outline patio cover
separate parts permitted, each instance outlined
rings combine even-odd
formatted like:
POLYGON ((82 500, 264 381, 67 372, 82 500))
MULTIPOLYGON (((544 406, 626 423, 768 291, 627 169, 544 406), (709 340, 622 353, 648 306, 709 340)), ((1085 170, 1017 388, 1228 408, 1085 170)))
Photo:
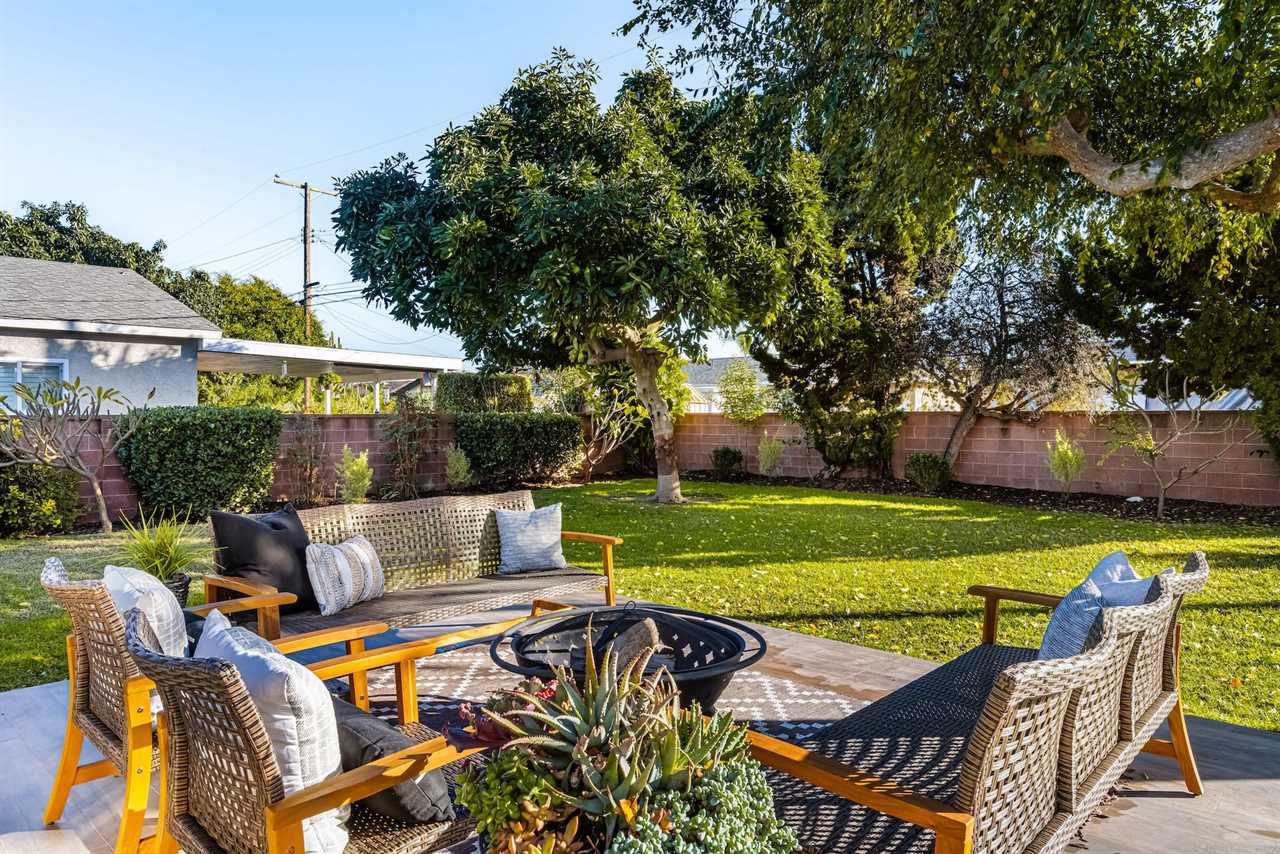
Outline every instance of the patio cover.
POLYGON ((197 369, 202 372, 215 371, 294 377, 316 377, 328 373, 338 373, 344 383, 413 379, 419 379, 437 372, 463 370, 463 361, 458 358, 321 347, 227 338, 201 340, 197 360, 197 369))

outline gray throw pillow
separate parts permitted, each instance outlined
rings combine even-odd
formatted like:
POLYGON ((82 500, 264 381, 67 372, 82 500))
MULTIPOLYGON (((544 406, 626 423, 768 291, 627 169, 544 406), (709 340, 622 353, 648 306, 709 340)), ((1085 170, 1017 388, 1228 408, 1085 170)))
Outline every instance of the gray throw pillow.
POLYGON ((562 504, 555 504, 530 511, 515 511, 496 509, 495 514, 500 541, 500 573, 509 574, 532 570, 563 568, 567 566, 561 546, 562 504))

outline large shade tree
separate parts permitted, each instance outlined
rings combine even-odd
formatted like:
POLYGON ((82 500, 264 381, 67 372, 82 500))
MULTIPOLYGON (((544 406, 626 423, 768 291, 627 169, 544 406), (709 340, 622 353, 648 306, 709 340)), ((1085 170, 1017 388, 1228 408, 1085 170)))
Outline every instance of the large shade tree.
POLYGON ((614 102, 602 110, 592 90, 599 79, 594 65, 558 51, 549 62, 521 71, 498 103, 436 139, 421 170, 404 155, 338 182, 341 199, 334 218, 339 248, 351 253, 353 277, 367 282, 365 293, 407 324, 448 330, 460 339, 468 358, 496 366, 550 367, 624 361, 634 374, 637 394, 652 418, 660 501, 681 501, 673 419, 658 386, 659 370, 672 354, 697 359, 710 332, 770 320, 800 278, 819 275, 828 250, 817 159, 794 150, 763 160, 751 146, 749 101, 739 111, 685 98, 665 71, 655 66, 627 75, 614 102))
POLYGON ((1264 221, 1280 208, 1280 7, 1275 0, 1225 0, 1219 3, 1154 0, 1120 3, 1047 2, 867 0, 636 0, 638 16, 630 25, 654 39, 669 31, 680 33, 677 64, 708 62, 721 88, 763 92, 776 120, 820 139, 829 169, 862 175, 860 209, 890 211, 909 203, 928 222, 948 221, 961 204, 979 205, 988 213, 1034 222, 1048 235, 1085 221, 1138 220, 1173 252, 1202 247, 1205 222, 1224 217, 1237 230, 1234 251, 1267 240, 1264 221))

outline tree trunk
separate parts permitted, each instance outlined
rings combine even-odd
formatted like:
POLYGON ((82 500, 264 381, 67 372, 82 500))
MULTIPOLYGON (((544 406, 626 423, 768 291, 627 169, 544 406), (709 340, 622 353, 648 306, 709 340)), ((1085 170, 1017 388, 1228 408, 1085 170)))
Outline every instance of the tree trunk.
POLYGON ((1164 517, 1166 494, 1166 488, 1162 485, 1158 489, 1157 508, 1157 521, 1163 521, 1164 517))
POLYGON ((101 533, 112 533, 113 527, 105 498, 103 494, 100 481, 96 474, 91 473, 86 475, 90 483, 94 496, 100 525, 101 533))
POLYGON ((658 373, 665 355, 656 350, 627 347, 627 360, 634 372, 638 397, 649 412, 655 445, 657 476, 656 500, 660 503, 683 503, 674 435, 674 424, 669 407, 659 391, 657 381, 658 373))
POLYGON ((978 416, 977 406, 967 401, 963 407, 950 435, 943 456, 950 467, 954 468, 957 459, 967 436, 976 423, 978 416))

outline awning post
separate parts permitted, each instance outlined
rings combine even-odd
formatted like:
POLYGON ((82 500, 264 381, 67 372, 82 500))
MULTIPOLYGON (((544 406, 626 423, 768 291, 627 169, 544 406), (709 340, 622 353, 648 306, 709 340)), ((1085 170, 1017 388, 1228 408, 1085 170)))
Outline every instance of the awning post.
POLYGON ((381 382, 374 382, 374 393, 373 412, 376 414, 380 413, 381 409, 382 390, 382 386, 381 382))

